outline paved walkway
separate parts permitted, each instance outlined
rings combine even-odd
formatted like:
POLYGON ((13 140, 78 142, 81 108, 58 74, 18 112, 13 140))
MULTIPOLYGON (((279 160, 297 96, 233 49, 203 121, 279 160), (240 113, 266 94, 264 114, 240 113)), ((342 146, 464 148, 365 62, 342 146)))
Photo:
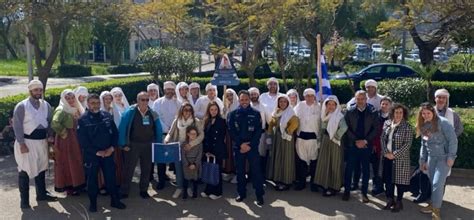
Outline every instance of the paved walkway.
MULTIPOLYGON (((202 198, 184 200, 171 198, 174 188, 173 186, 167 186, 164 190, 157 193, 150 188, 149 193, 153 195, 152 199, 144 200, 138 196, 138 175, 134 179, 134 183, 129 198, 122 201, 128 206, 126 210, 109 209, 109 197, 100 196, 99 201, 99 212, 92 214, 87 212, 88 203, 87 194, 66 198, 62 195, 60 201, 47 203, 43 202, 38 204, 35 200, 33 184, 30 191, 32 210, 20 210, 19 205, 19 192, 17 186, 17 180, 18 176, 14 159, 10 156, 0 158, 0 219, 117 219, 165 219, 188 218, 221 219, 252 219, 256 218, 273 219, 380 219, 387 220, 431 219, 429 215, 425 215, 418 212, 419 206, 411 202, 411 197, 407 194, 404 201, 405 208, 402 212, 394 214, 388 211, 381 210, 384 204, 384 195, 376 198, 368 196, 372 202, 368 204, 362 204, 358 193, 353 193, 350 202, 343 202, 340 196, 329 198, 324 198, 318 193, 313 193, 308 190, 302 191, 277 192, 272 189, 266 189, 265 204, 261 209, 253 204, 254 195, 250 183, 248 187, 249 191, 247 200, 243 203, 235 203, 234 198, 236 186, 228 183, 224 184, 224 197, 216 201, 202 198)), ((474 219, 474 179, 450 178, 442 210, 442 219, 474 219)), ((52 192, 52 173, 47 173, 49 191, 52 192)))

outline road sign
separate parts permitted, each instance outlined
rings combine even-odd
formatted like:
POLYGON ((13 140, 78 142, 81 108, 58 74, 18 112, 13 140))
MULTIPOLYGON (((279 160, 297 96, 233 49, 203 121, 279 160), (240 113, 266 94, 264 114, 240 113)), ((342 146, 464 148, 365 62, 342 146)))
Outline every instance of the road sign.
POLYGON ((219 61, 219 64, 215 72, 211 81, 213 85, 222 86, 229 85, 227 86, 232 86, 239 85, 240 81, 237 75, 235 68, 232 63, 227 54, 224 54, 219 61))

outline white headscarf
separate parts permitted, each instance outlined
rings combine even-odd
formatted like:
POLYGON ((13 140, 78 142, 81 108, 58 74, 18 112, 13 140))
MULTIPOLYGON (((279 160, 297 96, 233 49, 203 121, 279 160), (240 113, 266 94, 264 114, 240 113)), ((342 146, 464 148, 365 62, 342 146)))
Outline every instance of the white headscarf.
MULTIPOLYGON (((85 96, 87 97, 89 95, 88 90, 87 88, 83 86, 80 86, 78 87, 73 91, 75 94, 76 99, 79 100, 79 96, 85 96)), ((86 99, 82 102, 79 101, 83 108, 87 108, 87 103, 86 99)))
POLYGON ((218 97, 218 93, 217 86, 213 85, 210 83, 208 83, 205 88, 206 94, 208 90, 213 89, 216 91, 216 97, 218 97))
POLYGON ((62 106, 63 111, 70 114, 75 115, 76 119, 77 117, 84 113, 84 109, 78 100, 75 96, 76 96, 73 90, 69 89, 65 89, 61 94, 59 106, 62 106), (69 95, 74 95, 75 99, 75 107, 72 107, 67 101, 65 97, 69 95))
POLYGON ((102 93, 101 91, 100 98, 100 110, 105 111, 110 113, 113 114, 113 96, 111 92, 107 91, 103 91, 102 93), (112 97, 112 101, 111 106, 108 107, 112 110, 109 112, 109 110, 105 108, 105 104, 103 98, 108 95, 112 97))
POLYGON ((190 102, 191 104, 192 97, 188 89, 188 93, 186 95, 186 99, 184 99, 181 95, 179 91, 182 88, 186 88, 186 86, 189 90, 189 87, 187 83, 185 82, 179 82, 176 87, 175 91, 177 98, 177 100, 181 103, 190 102))
POLYGON ((291 101, 290 103, 290 106, 294 108, 296 107, 296 106, 300 101, 299 95, 297 91, 298 90, 292 89, 290 89, 286 94, 288 97, 292 95, 296 95, 297 99, 297 103, 295 105, 291 105, 291 101))
POLYGON ((292 139, 292 134, 287 134, 286 130, 288 123, 293 116, 295 116, 295 113, 293 108, 288 104, 288 106, 285 110, 281 111, 278 106, 278 102, 281 98, 285 98, 288 102, 289 103, 290 101, 288 96, 283 94, 284 95, 279 95, 277 99, 277 104, 273 113, 272 112, 272 117, 280 118, 279 124, 281 133, 282 133, 282 138, 285 140, 291 141, 292 139))
POLYGON ((27 88, 28 86, 28 90, 31 90, 39 88, 43 89, 43 83, 41 81, 37 80, 32 80, 28 83, 27 88))
POLYGON ((224 105, 223 114, 224 118, 226 118, 227 114, 236 109, 239 105, 239 99, 235 90, 229 88, 229 89, 226 90, 223 96, 223 101, 224 105), (232 93, 233 97, 232 103, 229 103, 229 102, 226 97, 227 93, 232 93))
POLYGON ((117 87, 116 87, 111 90, 112 97, 113 95, 118 93, 122 94, 122 99, 121 101, 123 105, 123 107, 119 105, 115 102, 115 98, 114 98, 112 103, 113 109, 113 113, 114 121, 117 127, 119 126, 121 118, 122 113, 129 107, 129 103, 126 97, 121 88, 117 87))
POLYGON ((159 85, 155 84, 156 83, 152 83, 147 86, 147 91, 151 90, 153 89, 157 91, 157 98, 156 98, 157 100, 160 96, 159 85))
POLYGON ((260 93, 259 89, 255 87, 252 87, 248 89, 248 92, 251 93, 258 93, 256 94, 260 95, 260 93))
POLYGON ((322 105, 321 117, 322 121, 327 121, 327 127, 326 129, 328 133, 331 140, 337 144, 340 145, 340 141, 334 140, 334 136, 338 129, 340 120, 343 119, 344 115, 342 114, 340 105, 339 101, 337 97, 333 95, 329 95, 324 101, 322 105), (332 101, 336 102, 337 105, 335 111, 327 115, 326 114, 326 105, 328 101, 332 101))

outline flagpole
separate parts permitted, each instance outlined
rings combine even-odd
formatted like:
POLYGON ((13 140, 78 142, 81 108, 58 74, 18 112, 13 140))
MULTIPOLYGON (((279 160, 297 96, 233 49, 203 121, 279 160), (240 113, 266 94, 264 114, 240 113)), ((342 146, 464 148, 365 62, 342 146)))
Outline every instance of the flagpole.
POLYGON ((323 92, 322 88, 323 88, 322 81, 322 77, 321 58, 321 37, 319 33, 316 38, 317 54, 317 73, 318 77, 319 93, 320 102, 322 105, 323 99, 323 92))

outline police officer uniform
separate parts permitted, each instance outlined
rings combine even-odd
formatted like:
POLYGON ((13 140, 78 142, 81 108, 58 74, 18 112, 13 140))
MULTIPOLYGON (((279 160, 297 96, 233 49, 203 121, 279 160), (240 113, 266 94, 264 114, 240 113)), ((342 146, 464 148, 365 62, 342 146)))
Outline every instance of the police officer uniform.
POLYGON ((236 200, 239 202, 246 198, 246 184, 245 171, 246 160, 248 160, 252 183, 255 190, 258 205, 262 205, 264 192, 263 187, 263 176, 260 170, 261 170, 260 157, 258 149, 260 139, 262 131, 261 127, 262 125, 260 113, 254 109, 250 105, 245 108, 240 106, 235 110, 229 113, 227 119, 230 135, 233 141, 233 146, 236 168, 238 187, 238 196, 236 200), (250 151, 243 153, 240 152, 241 143, 250 142, 250 151))
POLYGON ((116 179, 115 166, 113 154, 107 157, 101 157, 96 155, 98 151, 103 151, 113 146, 117 146, 118 134, 117 128, 111 114, 107 112, 101 111, 94 113, 88 110, 78 121, 78 137, 83 156, 84 164, 87 175, 87 189, 90 201, 90 211, 93 212, 97 211, 98 180, 98 172, 99 168, 102 169, 105 181, 107 191, 111 196, 111 206, 120 209, 124 209, 125 205, 121 203, 116 185, 116 179))

